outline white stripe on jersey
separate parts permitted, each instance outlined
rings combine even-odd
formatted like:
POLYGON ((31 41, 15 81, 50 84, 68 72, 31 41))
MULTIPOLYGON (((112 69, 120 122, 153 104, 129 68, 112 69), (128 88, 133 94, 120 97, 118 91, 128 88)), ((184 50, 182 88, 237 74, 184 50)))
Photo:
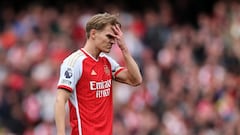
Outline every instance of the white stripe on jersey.
MULTIPOLYGON (((79 74, 79 78, 77 79, 81 78, 82 72, 82 63, 83 61, 86 57, 84 53, 81 51, 79 50, 75 52, 68 57, 64 60, 64 64, 66 64, 66 65, 71 67, 75 70, 80 70, 79 74)), ((76 86, 74 89, 73 87, 73 92, 71 96, 69 101, 70 101, 75 108, 76 110, 76 114, 78 123, 78 127, 79 135, 82 135, 82 130, 80 114, 78 103, 77 95, 76 90, 76 86)), ((79 80, 75 80, 76 82, 79 80)))
POLYGON ((82 129, 81 122, 80 113, 78 105, 77 94, 75 89, 74 93, 75 99, 76 108, 76 112, 78 123, 78 127, 79 135, 82 135, 82 129), (78 112, 79 112, 79 113, 78 114, 78 112))

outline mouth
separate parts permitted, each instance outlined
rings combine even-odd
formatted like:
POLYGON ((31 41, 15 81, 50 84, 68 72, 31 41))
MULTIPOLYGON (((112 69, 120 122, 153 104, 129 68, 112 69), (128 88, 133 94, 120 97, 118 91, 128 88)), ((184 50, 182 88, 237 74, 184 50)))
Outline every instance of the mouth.
POLYGON ((107 49, 111 49, 113 47, 111 45, 107 45, 106 48, 107 49))
POLYGON ((115 44, 114 43, 110 43, 108 47, 112 48, 111 47, 115 44))

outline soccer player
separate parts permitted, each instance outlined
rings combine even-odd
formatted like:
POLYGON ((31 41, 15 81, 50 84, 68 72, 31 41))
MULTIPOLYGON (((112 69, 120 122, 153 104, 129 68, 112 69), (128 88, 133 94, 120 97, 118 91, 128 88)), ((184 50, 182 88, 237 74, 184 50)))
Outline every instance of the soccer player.
POLYGON ((65 135, 65 105, 68 101, 70 117, 70 123, 72 130, 71 135, 112 135, 113 113, 112 86, 112 80, 128 84, 134 86, 141 84, 142 78, 138 66, 128 50, 120 26, 121 26, 115 15, 107 13, 100 13, 93 16, 86 25, 86 32, 87 40, 84 47, 74 52, 65 59, 61 65, 59 81, 57 87, 58 87, 55 106, 55 119, 57 130, 57 135, 65 135), (125 67, 121 67, 116 61, 109 57, 106 53, 109 53, 113 45, 117 45, 121 51, 125 62, 125 67))

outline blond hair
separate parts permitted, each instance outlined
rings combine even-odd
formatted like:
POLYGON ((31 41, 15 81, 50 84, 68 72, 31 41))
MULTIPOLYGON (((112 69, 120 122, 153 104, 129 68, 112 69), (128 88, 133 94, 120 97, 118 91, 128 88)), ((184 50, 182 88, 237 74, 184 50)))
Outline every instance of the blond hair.
POLYGON ((101 13, 97 14, 90 18, 91 19, 87 22, 86 27, 86 34, 88 39, 90 36, 90 31, 93 29, 99 30, 103 30, 104 29, 106 25, 110 24, 111 25, 116 25, 116 24, 121 26, 121 25, 118 20, 118 18, 117 20, 118 15, 115 15, 107 13, 101 13))

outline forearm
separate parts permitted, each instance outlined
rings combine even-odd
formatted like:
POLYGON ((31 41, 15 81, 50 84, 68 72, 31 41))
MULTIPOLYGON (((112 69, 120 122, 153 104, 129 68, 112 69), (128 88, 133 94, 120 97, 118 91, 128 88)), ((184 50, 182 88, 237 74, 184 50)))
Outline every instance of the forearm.
POLYGON ((141 76, 139 68, 137 64, 133 58, 128 50, 128 49, 124 40, 123 34, 119 26, 120 25, 116 25, 112 27, 113 32, 114 30, 115 35, 113 35, 116 39, 116 43, 120 49, 121 49, 127 71, 122 71, 122 73, 119 73, 119 74, 116 80, 121 82, 136 86, 140 84, 142 81, 142 76, 141 76))
POLYGON ((65 105, 64 101, 58 100, 56 100, 55 107, 55 120, 57 131, 57 135, 65 135, 65 105))
POLYGON ((131 83, 133 84, 131 85, 139 85, 142 81, 142 77, 140 72, 139 67, 136 62, 131 55, 127 48, 121 48, 123 57, 124 59, 125 65, 128 71, 128 78, 129 78, 131 83))

